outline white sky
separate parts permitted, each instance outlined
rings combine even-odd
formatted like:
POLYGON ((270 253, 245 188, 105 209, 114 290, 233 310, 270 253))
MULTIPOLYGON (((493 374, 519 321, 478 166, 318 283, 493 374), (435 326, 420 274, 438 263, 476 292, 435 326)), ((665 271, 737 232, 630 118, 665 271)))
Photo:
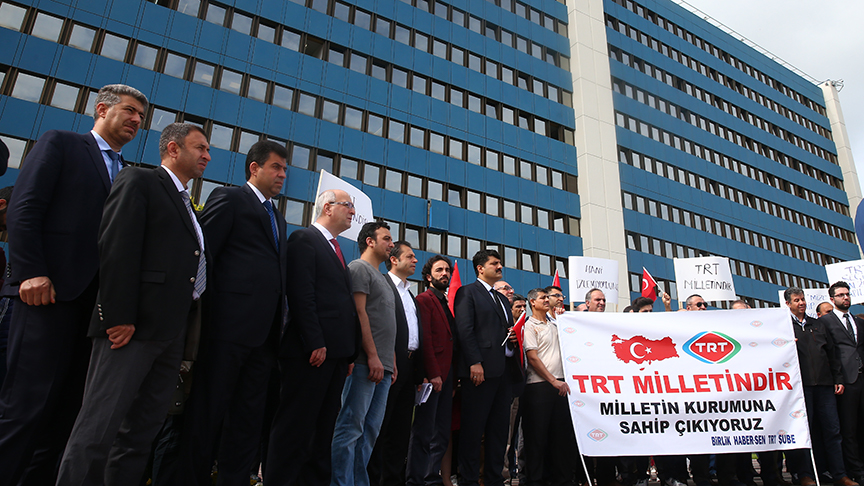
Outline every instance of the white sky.
POLYGON ((864 29, 861 24, 864 13, 864 1, 858 0, 685 0, 688 3, 819 81, 843 79, 845 84, 839 95, 860 182, 864 180, 864 96, 864 29))

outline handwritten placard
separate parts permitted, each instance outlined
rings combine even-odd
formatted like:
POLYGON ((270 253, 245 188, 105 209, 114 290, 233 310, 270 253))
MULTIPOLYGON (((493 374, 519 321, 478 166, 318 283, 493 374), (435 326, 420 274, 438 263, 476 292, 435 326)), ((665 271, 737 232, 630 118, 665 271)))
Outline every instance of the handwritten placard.
POLYGON ((677 258, 673 259, 678 296, 679 300, 683 301, 690 295, 697 294, 707 301, 714 301, 733 300, 737 299, 728 259, 724 257, 700 257, 696 258, 677 258))
POLYGON ((829 285, 839 281, 844 281, 850 286, 850 295, 852 304, 864 302, 864 260, 856 260, 826 265, 825 267, 829 285))
POLYGON ((619 290, 618 273, 618 261, 591 257, 569 256, 569 297, 571 302, 582 302, 586 293, 593 288, 603 290, 607 303, 617 303, 619 290))
MULTIPOLYGON (((316 194, 316 198, 324 191, 337 189, 342 190, 348 193, 355 207, 355 213, 352 219, 352 223, 351 227, 340 234, 340 236, 356 241, 360 230, 365 223, 374 220, 371 199, 359 189, 347 182, 333 175, 322 169, 316 194)), ((317 207, 316 210, 313 214, 317 214, 317 207)))
MULTIPOLYGON (((813 288, 809 289, 802 289, 804 293, 807 306, 806 314, 811 317, 816 318, 817 314, 816 309, 818 305, 824 302, 831 302, 828 296, 828 289, 826 288, 816 289, 813 288)), ((780 289, 778 292, 778 300, 782 307, 785 307, 785 289, 780 289)))

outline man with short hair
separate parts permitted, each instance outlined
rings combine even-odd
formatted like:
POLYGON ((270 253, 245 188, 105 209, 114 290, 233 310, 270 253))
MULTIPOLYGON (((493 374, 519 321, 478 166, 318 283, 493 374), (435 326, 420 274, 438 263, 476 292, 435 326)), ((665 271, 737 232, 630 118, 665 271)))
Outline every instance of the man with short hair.
POLYGON ((731 305, 731 309, 736 310, 750 309, 751 307, 747 302, 741 299, 740 299, 733 301, 731 305))
POLYGON ((378 439, 373 450, 368 469, 372 485, 393 486, 404 486, 406 481, 405 476, 405 466, 408 453, 416 390, 416 386, 424 382, 424 374, 422 354, 422 333, 416 300, 410 290, 410 284, 407 279, 415 273, 417 259, 409 241, 397 241, 384 264, 389 272, 385 275, 394 293, 397 325, 395 349, 397 376, 388 393, 386 408, 378 439))
POLYGON ((54 484, 58 464, 81 403, 91 347, 87 332, 98 289, 99 253, 97 243, 104 205, 114 179, 124 164, 121 148, 135 138, 147 109, 147 99, 140 91, 130 86, 115 84, 100 88, 95 100, 93 129, 87 133, 51 130, 42 135, 22 163, 16 182, 15 198, 9 208, 8 218, 10 272, 3 294, 14 297, 15 310, 10 327, 7 376, 0 394, 0 477, 10 484, 54 484))
POLYGON ((817 318, 821 317, 826 314, 830 312, 834 309, 833 305, 829 302, 823 302, 816 306, 816 310, 817 318))
POLYGON ((501 281, 496 282, 493 288, 497 291, 501 293, 506 296, 511 305, 512 305, 514 299, 515 291, 513 287, 505 281, 501 280, 501 281))
POLYGON ((845 281, 839 281, 832 284, 827 291, 835 309, 824 314, 819 320, 825 327, 834 342, 835 356, 840 360, 843 392, 837 396, 843 456, 846 472, 854 481, 861 483, 864 478, 864 464, 861 459, 858 432, 859 425, 864 419, 864 375, 864 339, 861 334, 864 329, 864 321, 852 315, 849 311, 851 306, 850 287, 845 281))
POLYGON ((559 286, 550 285, 543 289, 545 294, 549 297, 549 304, 550 310, 548 316, 554 320, 559 315, 566 311, 566 297, 563 293, 563 291, 559 286))
POLYGON ((700 295, 696 294, 691 294, 685 301, 685 309, 688 311, 700 311, 707 310, 708 305, 700 295))
POLYGON ((407 485, 412 486, 422 486, 426 484, 442 484, 440 471, 442 459, 448 447, 451 425, 453 374, 451 367, 453 352, 453 334, 455 320, 450 310, 446 293, 449 287, 451 267, 449 259, 442 255, 435 255, 426 262, 421 271, 421 276, 431 287, 416 298, 421 320, 423 335, 423 355, 425 366, 425 380, 432 384, 433 390, 426 402, 416 407, 411 436, 407 466, 407 485))
POLYGON ((294 230, 286 242, 289 274, 286 285, 290 318, 282 334, 279 358, 281 381, 280 400, 271 430, 267 464, 264 474, 266 484, 282 486, 328 486, 331 475, 331 443, 344 382, 359 345, 359 326, 357 321, 351 280, 337 236, 351 227, 355 211, 349 194, 341 190, 325 190, 316 197, 314 221, 310 227, 294 230))
POLYGON ((274 197, 280 193, 286 176, 287 149, 274 141, 258 141, 249 149, 246 159, 246 184, 236 187, 218 187, 210 194, 202 215, 201 221, 212 263, 211 293, 211 311, 206 338, 202 343, 200 356, 195 366, 194 384, 185 411, 181 465, 184 474, 183 485, 209 485, 213 461, 217 459, 220 483, 237 484, 248 480, 257 451, 263 424, 265 400, 249 400, 266 388, 276 357, 285 308, 285 285, 287 264, 285 220, 274 206, 274 197))
POLYGON ((606 304, 606 299, 604 293, 599 288, 593 288, 586 293, 585 302, 588 312, 605 312, 606 304))
POLYGON ((653 308, 654 302, 649 298, 640 296, 633 300, 631 304, 632 312, 638 313, 647 312, 653 312, 653 308))
MULTIPOLYGON (((785 303, 790 310, 795 335, 806 408, 811 417, 810 426, 812 447, 817 458, 824 459, 836 486, 854 486, 858 484, 847 477, 842 456, 841 435, 835 395, 842 395, 844 390, 841 373, 841 364, 835 355, 834 343, 830 334, 824 327, 824 323, 806 315, 807 305, 803 289, 791 287, 784 292, 785 303)), ((814 472, 808 449, 796 449, 786 453, 790 463, 796 470, 801 486, 811 486, 816 485, 814 472)))
POLYGON ((130 485, 139 482, 150 454, 152 442, 164 421, 176 384, 181 361, 195 351, 186 350, 187 330, 200 327, 200 300, 207 287, 207 268, 205 240, 191 204, 187 188, 188 181, 202 176, 210 159, 208 142, 202 128, 188 123, 173 123, 163 129, 159 145, 162 166, 158 168, 126 168, 119 174, 106 202, 99 238, 100 269, 97 302, 88 333, 93 345, 83 402, 61 463, 57 485, 130 485))
POLYGON ((338 415, 332 441, 332 465, 331 486, 369 485, 367 466, 383 420, 390 386, 398 378, 394 352, 396 340, 397 326, 395 311, 395 296, 390 285, 378 268, 388 257, 394 246, 388 224, 377 221, 364 224, 356 240, 362 256, 349 264, 356 311, 361 329, 361 350, 355 361, 353 371, 346 381, 342 394, 342 407, 338 415))
POLYGON ((514 294, 514 295, 511 307, 511 311, 513 315, 515 321, 518 321, 522 314, 526 311, 527 303, 527 299, 523 296, 519 294, 514 294))
POLYGON ((479 250, 472 259, 477 280, 460 288, 455 295, 455 317, 460 350, 460 359, 457 365, 457 373, 463 381, 459 457, 459 469, 463 478, 461 486, 478 486, 481 444, 485 433, 485 448, 484 483, 488 486, 500 486, 503 482, 504 461, 513 384, 523 379, 509 336, 514 323, 506 297, 492 287, 502 278, 501 256, 494 250, 479 250))

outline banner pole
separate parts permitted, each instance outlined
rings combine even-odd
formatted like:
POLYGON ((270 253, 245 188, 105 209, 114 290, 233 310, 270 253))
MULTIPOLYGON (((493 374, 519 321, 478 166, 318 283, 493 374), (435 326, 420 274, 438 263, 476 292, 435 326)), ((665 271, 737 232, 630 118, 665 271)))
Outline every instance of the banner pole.
MULTIPOLYGON (((586 476, 588 485, 593 485, 594 483, 586 464, 585 457, 581 452, 581 448, 579 454, 586 476)), ((578 440, 577 438, 577 448, 578 446, 578 440)))
POLYGON ((813 452, 812 444, 811 443, 810 453, 811 463, 813 467, 814 475, 814 479, 816 482, 816 486, 821 486, 820 478, 819 477, 820 475, 815 462, 815 458, 813 452))

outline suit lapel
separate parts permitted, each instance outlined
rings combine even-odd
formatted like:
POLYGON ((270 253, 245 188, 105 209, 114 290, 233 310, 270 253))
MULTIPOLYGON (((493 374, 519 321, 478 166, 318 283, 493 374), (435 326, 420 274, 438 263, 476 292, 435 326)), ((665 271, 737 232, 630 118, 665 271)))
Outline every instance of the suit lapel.
MULTIPOLYGON (((259 220, 274 250, 277 251, 276 242, 272 236, 272 228, 269 215, 253 190, 246 183, 242 187, 243 192, 247 195, 247 202, 253 206, 253 210, 259 216, 259 220)), ((278 227, 278 217, 277 220, 277 229, 278 227)), ((274 209, 274 217, 275 215, 275 207, 274 209)))
POLYGON ((155 169, 163 187, 167 192, 172 203, 180 214, 185 226, 195 239, 197 241, 198 237, 182 198, 179 193, 172 179, 165 169, 161 168, 155 169))
POLYGON ((99 174, 105 188, 110 192, 111 184, 107 168, 104 159, 96 141, 93 135, 88 132, 81 137, 87 147, 87 151, 90 156, 91 161, 99 174))
POLYGON ((498 293, 492 289, 491 293, 479 280, 476 283, 477 287, 481 292, 485 294, 486 298, 486 302, 493 306, 495 311, 497 315, 501 318, 502 322, 507 322, 506 316, 502 308, 501 304, 495 296, 493 296, 492 292, 498 293))

